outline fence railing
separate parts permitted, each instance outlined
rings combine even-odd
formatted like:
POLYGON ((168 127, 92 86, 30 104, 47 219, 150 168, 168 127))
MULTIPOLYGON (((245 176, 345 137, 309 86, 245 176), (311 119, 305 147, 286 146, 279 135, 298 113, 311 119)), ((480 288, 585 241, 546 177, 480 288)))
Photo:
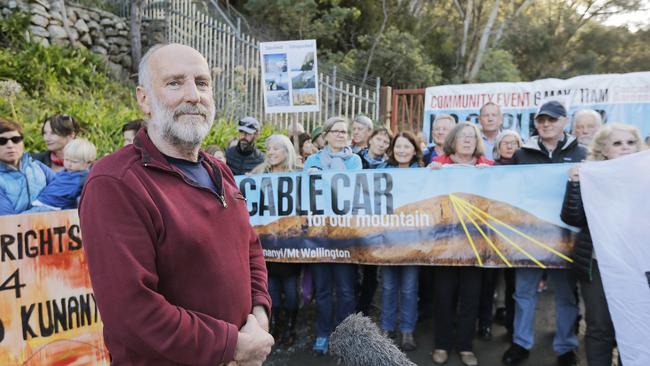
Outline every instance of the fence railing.
POLYGON ((401 90, 392 90, 392 97, 391 130, 395 133, 406 130, 416 132, 422 130, 424 105, 425 89, 405 89, 401 90))
MULTIPOLYGON (((330 72, 319 71, 319 88, 321 107, 319 112, 283 113, 270 114, 264 113, 263 82, 261 78, 259 44, 258 40, 241 32, 238 25, 230 26, 232 21, 225 22, 210 14, 209 8, 204 5, 197 5, 193 0, 144 0, 143 20, 164 22, 166 30, 166 41, 186 44, 195 48, 205 56, 211 68, 214 84, 214 93, 217 109, 220 115, 229 119, 235 119, 247 115, 253 115, 263 123, 271 123, 279 127, 286 128, 295 120, 302 123, 307 131, 322 124, 327 118, 337 115, 342 115, 350 118, 362 113, 375 121, 379 120, 380 79, 374 79, 374 85, 362 85, 349 82, 343 78, 337 78, 336 67, 330 68, 330 72)), ((116 10, 122 17, 128 17, 130 10, 129 1, 120 0, 116 10)))

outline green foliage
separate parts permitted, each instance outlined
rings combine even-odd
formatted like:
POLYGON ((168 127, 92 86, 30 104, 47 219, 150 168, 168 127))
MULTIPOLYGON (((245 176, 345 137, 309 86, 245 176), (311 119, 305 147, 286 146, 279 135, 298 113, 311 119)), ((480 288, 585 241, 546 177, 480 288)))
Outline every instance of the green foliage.
MULTIPOLYGON (((213 145, 214 144, 226 149, 227 149, 230 141, 238 138, 239 134, 238 129, 238 125, 236 121, 224 119, 215 120, 215 124, 206 137, 203 143, 203 146, 213 145)), ((258 138, 255 145, 261 150, 265 152, 266 148, 264 142, 271 134, 286 134, 287 130, 282 130, 276 129, 272 124, 263 124, 258 138)))
MULTIPOLYGON (((497 2, 493 0, 451 2, 447 1, 309 0, 231 0, 231 4, 251 17, 249 23, 260 30, 266 40, 279 40, 313 38, 318 39, 320 65, 336 64, 339 70, 356 75, 359 80, 363 75, 371 48, 384 20, 384 9, 387 13, 387 23, 373 56, 369 74, 381 77, 382 84, 400 88, 420 87, 442 83, 468 82, 477 51, 489 17, 497 2), (465 25, 468 25, 465 49, 461 49, 465 25), (473 8, 466 24, 462 15, 468 14, 467 5, 473 8)), ((601 22, 613 14, 639 9, 641 0, 611 0, 596 2, 592 0, 561 0, 529 1, 518 0, 514 1, 501 1, 493 27, 487 31, 487 43, 478 75, 471 75, 471 81, 499 81, 531 80, 552 77, 565 78, 580 74, 647 70, 649 64, 648 29, 632 33, 629 29, 604 26, 601 22)))
POLYGON ((490 49, 486 52, 484 61, 478 76, 480 82, 513 82, 521 80, 519 71, 516 64, 514 63, 512 55, 507 51, 500 49, 490 49))
POLYGON ((258 24, 269 30, 263 32, 275 39, 317 39, 320 47, 331 48, 339 46, 341 28, 348 24, 357 20, 362 13, 359 8, 341 6, 340 1, 334 0, 251 0, 245 3, 244 8, 250 15, 254 23, 258 24))
POLYGON ((26 40, 26 34, 30 21, 30 15, 23 12, 17 12, 12 16, 0 21, 0 48, 17 47, 26 40))
MULTIPOLYGON (((524 80, 531 80, 551 77, 566 78, 581 75, 603 73, 618 73, 640 71, 647 71, 650 64, 650 52, 647 47, 649 30, 633 32, 624 27, 605 26, 595 18, 590 18, 571 7, 569 3, 557 0, 545 4, 534 2, 532 6, 515 21, 502 46, 511 52, 524 80)), ((618 0, 609 2, 620 9, 629 9, 634 7, 637 2, 633 0, 618 0)))
MULTIPOLYGON (((15 111, 15 117, 25 128, 25 142, 27 151, 41 151, 46 148, 41 136, 41 123, 47 116, 58 113, 69 114, 79 120, 82 128, 81 134, 93 142, 97 147, 100 155, 110 152, 122 145, 121 127, 124 122, 139 117, 140 113, 136 103, 132 85, 125 85, 111 78, 102 59, 86 50, 55 46, 43 47, 42 45, 23 41, 22 43, 5 43, 0 50, 0 80, 16 80, 24 90, 13 97, 0 99, 0 115, 13 117, 12 106, 15 111)), ((4 39, 19 40, 27 25, 22 23, 23 15, 15 12, 14 15, 0 21, 0 29, 9 31, 3 34, 4 39)))
MULTIPOLYGON (((410 88, 431 86, 439 83, 442 79, 442 73, 439 68, 425 59, 422 46, 418 39, 410 33, 402 32, 395 27, 390 27, 379 37, 379 42, 375 50, 370 68, 370 74, 380 76, 384 84, 400 88, 410 88)), ((364 50, 371 47, 363 47, 363 50, 353 51, 352 55, 356 55, 357 60, 356 67, 365 67, 370 52, 364 50)), ((360 45, 366 46, 374 41, 374 36, 364 36, 360 38, 360 45)))

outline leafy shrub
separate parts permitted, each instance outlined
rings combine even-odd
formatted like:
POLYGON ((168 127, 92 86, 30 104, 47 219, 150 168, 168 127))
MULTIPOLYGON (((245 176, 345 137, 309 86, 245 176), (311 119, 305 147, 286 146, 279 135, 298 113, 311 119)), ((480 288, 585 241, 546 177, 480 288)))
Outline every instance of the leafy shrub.
MULTIPOLYGON (((234 138, 238 138, 239 134, 236 121, 228 121, 224 119, 215 120, 215 124, 206 137, 204 141, 204 146, 215 144, 220 146, 225 149, 228 147, 228 143, 234 138)), ((266 150, 264 143, 267 137, 273 134, 280 133, 286 134, 286 131, 276 129, 272 124, 263 124, 259 136, 256 142, 256 146, 260 149, 264 151, 266 150)))
MULTIPOLYGON (((25 145, 27 151, 35 152, 45 150, 45 145, 41 135, 41 123, 48 116, 59 113, 71 115, 80 122, 82 135, 94 143, 98 147, 99 156, 112 152, 122 146, 121 128, 124 123, 132 119, 141 118, 141 112, 136 102, 133 83, 118 81, 111 76, 104 60, 99 56, 85 49, 56 46, 44 47, 38 43, 29 43, 29 37, 25 37, 30 18, 23 13, 16 12, 12 16, 0 20, 0 80, 16 80, 22 87, 22 91, 17 94, 0 97, 0 115, 14 118, 23 125, 25 132, 25 145)), ((204 144, 217 144, 225 148, 230 139, 238 136, 236 124, 223 119, 216 121, 204 144)), ((271 125, 264 125, 258 144, 262 148, 264 139, 275 131, 271 125)))
POLYGON ((82 128, 81 134, 97 145, 100 155, 110 152, 121 146, 121 127, 124 122, 139 117, 140 113, 135 100, 133 85, 120 82, 112 78, 103 59, 87 50, 56 46, 44 47, 38 43, 29 43, 29 38, 25 36, 29 22, 29 16, 17 11, 10 16, 0 21, 0 80, 16 80, 22 87, 22 91, 17 94, 0 98, 0 115, 13 117, 22 123, 25 131, 25 144, 28 151, 42 151, 46 148, 41 136, 41 124, 46 117, 58 113, 63 113, 71 115, 78 119, 82 128))

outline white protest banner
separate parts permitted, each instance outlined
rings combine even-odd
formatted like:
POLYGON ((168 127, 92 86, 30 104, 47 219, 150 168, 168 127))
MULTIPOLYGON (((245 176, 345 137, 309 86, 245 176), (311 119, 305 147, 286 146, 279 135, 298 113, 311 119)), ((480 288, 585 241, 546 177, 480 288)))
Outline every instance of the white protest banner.
POLYGON ((430 139, 433 119, 437 115, 443 113, 452 115, 459 121, 467 120, 476 122, 481 107, 489 102, 499 105, 503 114, 503 128, 516 130, 526 139, 534 130, 533 121, 535 113, 544 101, 557 100, 564 104, 570 117, 579 109, 589 108, 597 111, 602 115, 605 122, 620 122, 637 126, 645 137, 650 133, 650 72, 636 72, 638 73, 592 75, 580 76, 569 79, 546 79, 527 82, 468 84, 430 87, 426 89, 423 131, 430 139))
POLYGON ((305 112, 316 112, 320 110, 320 102, 318 86, 318 76, 316 46, 316 40, 302 40, 300 41, 266 42, 260 43, 260 53, 262 69, 262 76, 264 83, 264 104, 266 113, 305 112))
POLYGON ((581 192, 590 231, 601 274, 610 313, 615 327, 617 343, 625 366, 650 366, 650 276, 650 226, 647 221, 650 216, 650 200, 647 192, 650 187, 650 151, 642 152, 608 161, 586 163, 580 170, 581 192))

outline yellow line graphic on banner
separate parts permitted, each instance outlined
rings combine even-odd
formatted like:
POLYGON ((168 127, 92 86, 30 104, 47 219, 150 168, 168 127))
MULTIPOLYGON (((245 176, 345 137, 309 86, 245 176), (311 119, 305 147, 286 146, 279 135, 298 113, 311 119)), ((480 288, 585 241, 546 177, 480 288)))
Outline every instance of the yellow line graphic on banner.
POLYGON ((468 239, 480 266, 484 266, 482 260, 474 243, 472 236, 470 235, 468 230, 456 204, 452 198, 452 204, 455 212, 461 224, 468 239))
MULTIPOLYGON (((453 204, 463 212, 465 216, 469 218, 472 223, 482 236, 489 245, 496 253, 508 267, 512 267, 512 265, 496 246, 493 242, 476 222, 472 217, 472 215, 485 223, 485 221, 479 216, 474 213, 469 212, 466 208, 463 207, 463 202, 458 202, 456 196, 450 196, 453 204)), ((488 226, 492 227, 488 223, 488 226)))
MULTIPOLYGON (((494 231, 502 238, 513 246, 519 251, 527 257, 541 268, 546 268, 546 266, 533 256, 514 242, 508 237, 482 218, 474 213, 481 221, 494 231)), ((458 204, 462 206, 468 204, 459 199, 458 204)))
POLYGON ((548 245, 543 243, 521 231, 494 217, 476 207, 470 203, 462 199, 458 198, 459 201, 464 203, 474 211, 478 212, 482 215, 496 222, 514 232, 527 239, 537 245, 549 251, 572 264, 573 260, 567 256, 561 253, 548 245))
MULTIPOLYGON (((473 216, 491 229, 500 237, 542 268, 547 267, 514 242, 505 234, 497 229, 486 220, 492 221, 535 244, 547 250, 565 260, 572 263, 572 259, 554 249, 548 245, 541 242, 535 239, 523 232, 507 224, 459 197, 451 194, 449 196, 452 204, 474 251, 478 255, 476 247, 462 218, 460 217, 468 217, 474 226, 480 233, 489 245, 506 264, 511 265, 490 239, 488 237, 472 217, 473 216)), ((482 265, 482 261, 478 264, 482 265)))

